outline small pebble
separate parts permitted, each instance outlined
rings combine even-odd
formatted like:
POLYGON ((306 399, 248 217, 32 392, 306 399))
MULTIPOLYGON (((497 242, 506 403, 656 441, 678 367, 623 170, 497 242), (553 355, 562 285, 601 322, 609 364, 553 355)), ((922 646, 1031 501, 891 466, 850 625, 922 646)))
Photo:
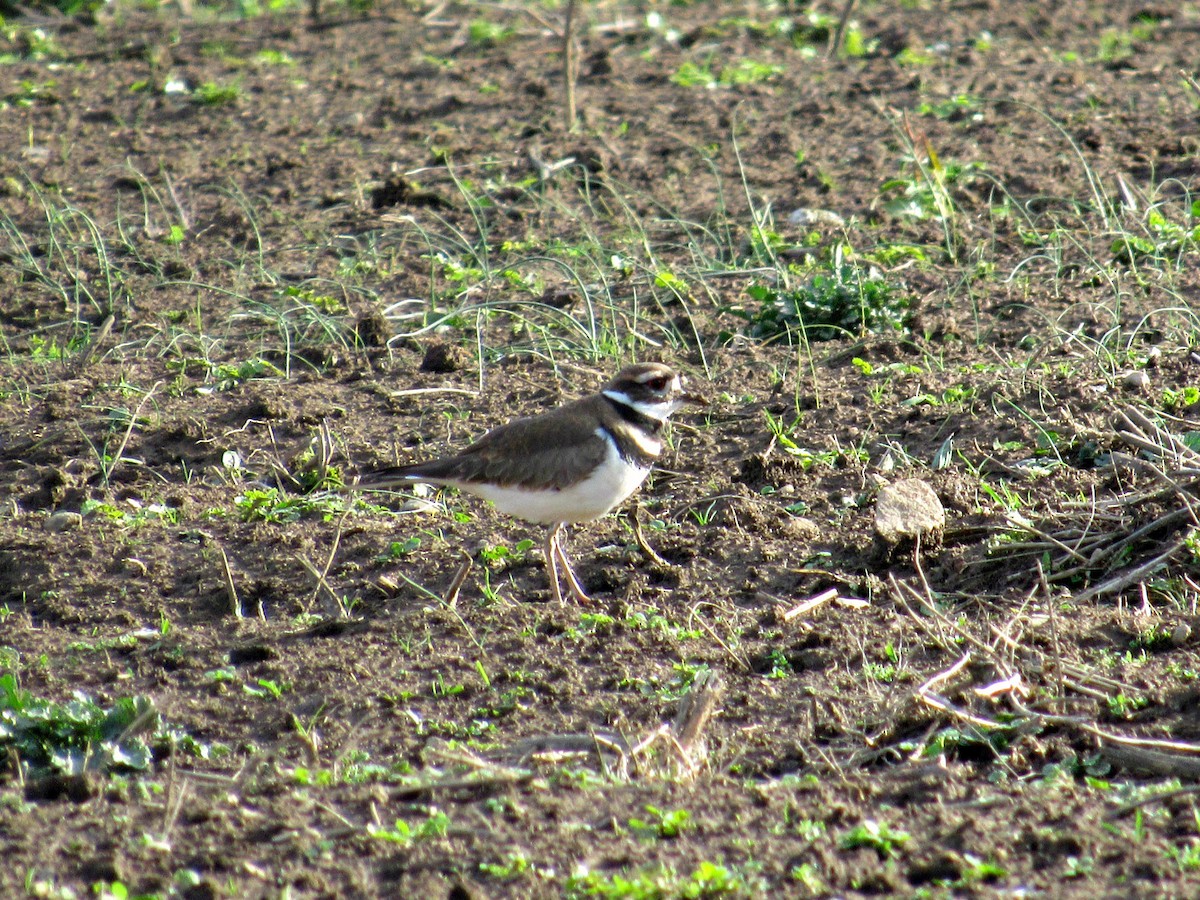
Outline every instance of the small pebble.
POLYGON ((795 226, 804 227, 819 225, 827 225, 839 228, 845 224, 844 218, 836 212, 829 210, 813 208, 797 208, 789 214, 788 219, 789 223, 795 226))
POLYGON ((1150 378, 1144 371, 1138 370, 1127 372, 1123 378, 1123 383, 1126 388, 1137 390, 1144 390, 1150 387, 1150 378))
POLYGON ((1170 637, 1170 643, 1177 648, 1183 646, 1190 638, 1192 634, 1192 630, 1188 624, 1184 623, 1180 623, 1172 629, 1170 637))
POLYGON ((79 513, 63 511, 59 511, 52 514, 44 520, 43 526, 46 531, 53 533, 58 533, 79 527, 82 522, 82 517, 79 513))

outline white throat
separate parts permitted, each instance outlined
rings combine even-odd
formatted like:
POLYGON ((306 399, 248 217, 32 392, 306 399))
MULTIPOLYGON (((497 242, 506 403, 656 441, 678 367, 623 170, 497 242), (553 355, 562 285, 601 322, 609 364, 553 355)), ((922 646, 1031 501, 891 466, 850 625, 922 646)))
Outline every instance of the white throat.
POLYGON ((610 389, 602 392, 604 396, 615 402, 633 409, 640 414, 660 422, 665 423, 671 415, 683 406, 685 401, 681 399, 649 401, 635 401, 629 398, 624 392, 610 389))

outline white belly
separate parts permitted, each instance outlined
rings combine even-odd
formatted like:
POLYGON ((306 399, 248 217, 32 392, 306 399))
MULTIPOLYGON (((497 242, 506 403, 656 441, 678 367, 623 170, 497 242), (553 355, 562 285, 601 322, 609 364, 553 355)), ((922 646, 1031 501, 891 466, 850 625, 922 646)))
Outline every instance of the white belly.
POLYGON ((649 474, 650 469, 637 467, 621 459, 614 444, 609 438, 605 460, 587 479, 575 485, 556 490, 531 491, 508 487, 470 484, 458 485, 461 489, 491 501, 500 512, 533 522, 546 524, 582 522, 598 518, 617 506, 638 488, 649 474))

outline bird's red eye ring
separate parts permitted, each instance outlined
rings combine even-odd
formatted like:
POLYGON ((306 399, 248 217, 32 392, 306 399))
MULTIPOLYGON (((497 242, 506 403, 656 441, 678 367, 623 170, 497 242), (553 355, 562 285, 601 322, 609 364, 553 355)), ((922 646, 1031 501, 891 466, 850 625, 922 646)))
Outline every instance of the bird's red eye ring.
POLYGON ((650 388, 656 392, 664 390, 667 386, 670 379, 665 376, 658 376, 648 381, 647 383, 650 388))

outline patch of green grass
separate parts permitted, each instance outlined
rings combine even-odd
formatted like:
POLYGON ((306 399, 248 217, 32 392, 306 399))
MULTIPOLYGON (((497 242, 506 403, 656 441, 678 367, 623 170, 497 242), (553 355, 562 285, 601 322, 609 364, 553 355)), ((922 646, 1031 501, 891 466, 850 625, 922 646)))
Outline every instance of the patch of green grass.
POLYGON ((824 881, 821 877, 818 869, 813 863, 803 863, 793 867, 789 873, 791 878, 802 886, 810 895, 825 895, 828 889, 824 881))
POLYGON ((236 84, 223 84, 215 82, 204 82, 194 89, 193 96, 200 105, 215 107, 231 105, 241 98, 241 87, 236 84))
POLYGON ((468 36, 471 43, 478 47, 491 47, 498 46, 510 40, 516 33, 512 27, 482 19, 476 19, 468 25, 468 36))
POLYGON ((1114 718, 1125 719, 1130 718, 1132 714, 1151 705, 1147 697, 1130 697, 1123 693, 1107 697, 1106 704, 1109 712, 1114 718))
POLYGON ((743 58, 722 70, 719 80, 722 85, 738 85, 760 83, 768 80, 786 71, 782 65, 764 63, 743 58))
POLYGON ((660 633, 676 640, 701 638, 702 632, 696 629, 689 629, 675 622, 654 607, 648 607, 645 609, 636 611, 627 615, 624 621, 625 625, 633 630, 643 630, 660 633))
POLYGON ((923 748, 922 755, 929 758, 951 757, 957 754, 960 750, 974 748, 986 748, 989 752, 999 755, 1006 753, 1013 742, 1020 735, 1015 726, 985 729, 977 726, 966 726, 962 728, 949 727, 942 729, 929 739, 923 748))
POLYGON ((902 67, 926 67, 935 65, 939 62, 938 57, 926 50, 917 49, 912 47, 905 47, 895 56, 895 62, 902 67))
MULTIPOLYGON (((802 15, 781 20, 776 29, 790 36, 791 42, 806 59, 815 56, 829 46, 837 29, 839 19, 837 15, 815 8, 810 8, 802 15)), ((859 23, 848 19, 842 32, 841 46, 836 49, 844 56, 856 58, 876 52, 879 41, 866 38, 859 23)))
POLYGON ((336 759, 331 767, 310 767, 299 766, 291 770, 291 777, 296 786, 322 788, 338 785, 383 783, 411 785, 417 783, 409 762, 401 761, 388 766, 372 762, 366 750, 357 749, 346 753, 336 759))
POLYGON ((623 872, 608 874, 591 871, 582 866, 567 881, 565 894, 568 900, 596 897, 612 900, 670 900, 675 897, 690 900, 709 900, 709 898, 758 897, 764 896, 765 882, 755 874, 734 867, 703 860, 689 875, 681 875, 671 866, 656 866, 632 873, 623 872))
POLYGON ((983 105, 981 99, 971 94, 958 94, 951 97, 935 101, 924 101, 917 106, 916 113, 922 116, 930 116, 938 119, 952 121, 968 118, 974 121, 982 121, 982 115, 980 111, 983 105))
POLYGON ((749 59, 741 59, 736 62, 723 68, 717 75, 708 64, 699 64, 686 60, 670 78, 673 83, 686 87, 701 87, 709 89, 764 82, 784 72, 784 66, 759 62, 749 59))
POLYGON ((56 104, 59 99, 56 92, 57 82, 50 80, 39 82, 26 79, 21 81, 16 85, 15 89, 0 97, 0 109, 7 109, 12 107, 25 108, 40 105, 50 106, 56 104))
POLYGON ((987 168, 981 163, 943 163, 934 155, 928 163, 918 163, 911 155, 904 160, 905 173, 883 183, 879 189, 884 198, 883 208, 893 216, 919 221, 932 220, 943 221, 954 216, 954 204, 949 195, 949 188, 959 184, 966 184, 987 168))
POLYGON ((296 60, 285 51, 269 48, 259 49, 255 54, 254 61, 259 64, 266 66, 281 66, 294 67, 296 64, 296 60))
POLYGON ((368 830, 368 836, 374 839, 396 844, 403 848, 410 848, 419 842, 438 839, 447 836, 450 824, 449 816, 439 811, 434 811, 423 821, 413 824, 403 819, 397 819, 391 828, 377 828, 368 830))
POLYGON ((757 308, 731 307, 727 310, 747 321, 745 332, 748 336, 765 340, 785 340, 789 345, 807 340, 830 340, 841 337, 856 337, 864 333, 902 332, 906 330, 911 302, 896 285, 888 281, 878 272, 850 262, 842 262, 830 268, 810 271, 804 284, 788 289, 760 283, 751 285, 746 292, 759 304, 757 308))
POLYGON ((187 376, 189 369, 197 369, 205 373, 206 385, 196 388, 197 393, 205 394, 228 391, 250 380, 268 377, 284 377, 285 373, 271 363, 259 358, 253 358, 237 363, 220 363, 208 359, 192 357, 166 361, 167 370, 180 376, 187 376))
POLYGON ((1162 395, 1162 406, 1165 411, 1172 412, 1193 406, 1200 402, 1200 387, 1192 386, 1185 386, 1177 389, 1165 388, 1162 395))
POLYGON ((243 691, 250 696, 262 699, 278 700, 286 691, 291 690, 291 685, 285 682, 281 683, 266 678, 256 679, 255 684, 243 684, 243 691))
POLYGON ((503 861, 499 863, 480 862, 479 868, 482 873, 494 879, 502 881, 516 881, 527 877, 531 875, 543 878, 553 878, 553 870, 540 867, 534 864, 523 851, 510 851, 505 856, 503 861))
POLYGON ((801 464, 802 469, 806 471, 815 465, 833 467, 842 462, 853 462, 866 463, 869 459, 869 453, 863 449, 813 451, 799 445, 794 438, 805 431, 802 418, 797 416, 789 425, 782 416, 773 414, 768 410, 764 410, 767 429, 773 437, 777 446, 801 464))
POLYGON ((794 667, 784 651, 778 648, 774 648, 768 652, 766 657, 767 671, 767 677, 774 679, 785 679, 795 674, 794 667))
POLYGON ((375 559, 380 562, 393 562, 405 558, 420 547, 422 542, 419 537, 414 536, 402 541, 392 541, 384 552, 375 559))
POLYGON ((133 512, 127 512, 112 504, 100 500, 88 499, 81 504, 80 512, 83 517, 93 516, 124 527, 138 527, 147 523, 160 522, 167 524, 178 524, 181 520, 182 514, 180 509, 159 503, 143 504, 139 502, 131 504, 133 512))
POLYGON ((842 849, 855 849, 865 847, 875 850, 881 859, 888 859, 896 855, 910 839, 910 835, 905 832, 893 829, 885 822, 868 819, 845 834, 838 843, 842 849))
POLYGON ((1200 253, 1200 224, 1196 224, 1200 218, 1200 200, 1193 200, 1186 212, 1186 224, 1170 219, 1164 214, 1162 206, 1153 207, 1146 212, 1142 226, 1143 234, 1124 233, 1114 240, 1110 247, 1115 262, 1127 265, 1149 264, 1155 267, 1170 266, 1178 268, 1183 266, 1185 257, 1200 253))
POLYGON ((480 558, 485 564, 494 565, 506 562, 520 562, 524 560, 529 550, 535 547, 535 541, 528 539, 522 539, 511 549, 504 545, 484 545, 479 551, 480 558))
POLYGON ((664 810, 652 805, 646 805, 644 809, 648 816, 647 820, 638 817, 630 818, 628 822, 630 829, 644 837, 669 839, 677 837, 688 825, 690 821, 690 813, 685 809, 664 810))
MULTIPOLYGON (((12 0, 4 0, 0 5, 0 39, 9 49, 0 54, 0 64, 6 65, 25 60, 38 61, 65 58, 67 54, 50 32, 40 27, 32 27, 20 21, 7 21, 2 17, 9 14, 12 0)), ((76 6, 93 10, 104 6, 104 0, 62 0, 62 6, 76 6)), ((66 16, 73 16, 74 12, 62 9, 66 16)))
POLYGON ((274 488, 256 488, 247 490, 233 501, 243 522, 261 521, 273 524, 289 524, 311 516, 320 516, 323 521, 331 521, 345 510, 346 498, 333 496, 315 498, 285 494, 274 488))
POLYGON ((21 764, 36 772, 49 771, 69 775, 120 770, 147 770, 153 761, 152 744, 170 743, 206 756, 209 750, 194 739, 163 724, 152 700, 139 696, 119 698, 111 707, 103 708, 83 692, 76 692, 73 700, 62 703, 37 698, 20 688, 14 674, 0 675, 0 746, 14 754, 21 764))

